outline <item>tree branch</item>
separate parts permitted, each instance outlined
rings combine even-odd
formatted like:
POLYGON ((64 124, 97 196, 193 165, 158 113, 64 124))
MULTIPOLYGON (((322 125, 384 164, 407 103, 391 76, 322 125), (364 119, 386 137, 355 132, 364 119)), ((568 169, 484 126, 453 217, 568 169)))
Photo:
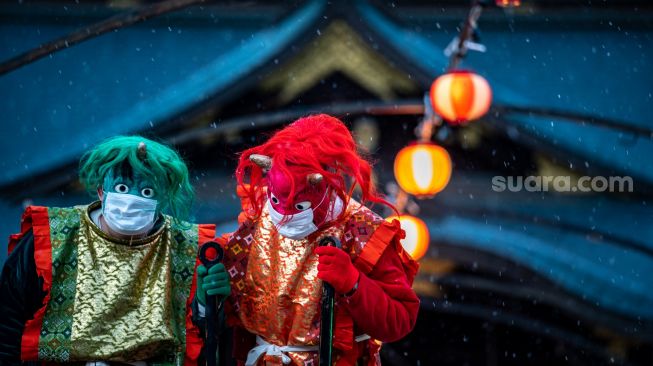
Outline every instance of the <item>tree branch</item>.
POLYGON ((195 4, 204 2, 206 0, 168 0, 146 6, 140 7, 134 10, 128 12, 115 15, 105 20, 76 31, 58 39, 51 41, 10 59, 0 64, 0 76, 28 64, 53 53, 108 32, 140 22, 150 18, 181 9, 195 4))

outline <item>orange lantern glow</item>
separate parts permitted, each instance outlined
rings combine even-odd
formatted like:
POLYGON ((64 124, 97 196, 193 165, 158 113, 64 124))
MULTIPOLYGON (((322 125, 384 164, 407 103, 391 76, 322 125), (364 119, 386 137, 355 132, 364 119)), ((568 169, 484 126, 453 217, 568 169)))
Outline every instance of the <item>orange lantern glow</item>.
POLYGON ((430 100, 435 112, 443 118, 453 124, 459 124, 479 118, 487 112, 490 106, 492 98, 492 94, 491 89, 487 81, 482 77, 476 74, 466 71, 453 71, 438 77, 433 83, 430 90, 430 100))
POLYGON ((390 222, 395 219, 399 221, 402 229, 406 232, 406 237, 400 241, 404 249, 413 259, 418 260, 422 258, 427 251, 430 240, 428 229, 425 223, 420 219, 416 217, 408 215, 394 216, 394 215, 387 218, 386 220, 390 222))
POLYGON ((495 0, 495 4, 500 7, 506 8, 513 7, 519 7, 521 4, 521 0, 495 0))
POLYGON ((418 143, 407 146, 400 150, 395 159, 394 164, 394 169, 395 177, 400 187, 406 192, 419 198, 426 198, 431 197, 444 189, 448 183, 452 172, 452 164, 448 152, 443 148, 432 143, 418 143))

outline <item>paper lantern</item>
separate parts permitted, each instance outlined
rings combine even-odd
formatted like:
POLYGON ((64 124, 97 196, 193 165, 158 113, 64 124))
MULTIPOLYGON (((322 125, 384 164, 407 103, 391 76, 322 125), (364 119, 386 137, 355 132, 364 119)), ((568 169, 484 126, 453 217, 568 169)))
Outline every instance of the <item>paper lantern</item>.
POLYGON ((408 215, 403 215, 399 216, 391 216, 386 219, 387 221, 391 222, 395 219, 399 221, 402 228, 406 234, 405 238, 400 240, 404 249, 413 259, 418 260, 426 254, 430 240, 428 229, 425 223, 420 219, 416 217, 408 215))
POLYGON ((451 175, 452 166, 449 154, 445 149, 432 143, 418 143, 407 146, 400 150, 395 159, 394 164, 394 169, 395 177, 400 187, 406 192, 419 198, 428 198, 433 196, 444 189, 448 183, 451 175))
POLYGON ((492 98, 492 94, 491 89, 487 81, 482 77, 476 74, 466 71, 453 71, 438 77, 433 83, 430 90, 430 95, 431 103, 435 112, 451 124, 461 124, 481 117, 487 112, 490 106, 492 98))
POLYGON ((506 8, 515 7, 519 7, 521 4, 521 0, 495 0, 495 4, 500 7, 506 8))

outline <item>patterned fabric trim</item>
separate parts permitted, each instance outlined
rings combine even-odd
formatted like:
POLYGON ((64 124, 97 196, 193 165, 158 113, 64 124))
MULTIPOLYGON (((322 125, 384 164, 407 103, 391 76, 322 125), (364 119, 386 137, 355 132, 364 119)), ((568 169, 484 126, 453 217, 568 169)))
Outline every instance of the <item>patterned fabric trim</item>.
MULTIPOLYGON (((240 310, 240 305, 241 292, 245 285, 244 279, 248 261, 248 257, 250 250, 250 245, 253 241, 254 223, 249 220, 245 220, 241 225, 238 230, 230 235, 227 241, 225 256, 225 267, 230 277, 231 285, 239 290, 233 293, 227 298, 225 309, 227 314, 237 314, 240 310)), ((241 326, 236 316, 227 316, 227 324, 230 326, 241 326)))
POLYGON ((373 235, 368 240, 366 245, 361 252, 354 263, 357 268, 366 274, 370 273, 386 249, 392 242, 394 238, 401 229, 389 223, 384 222, 375 230, 373 235))
POLYGON ((376 261, 371 262, 365 261, 366 266, 360 266, 359 261, 360 256, 370 251, 370 242, 372 239, 373 249, 377 251, 384 249, 388 243, 384 243, 378 239, 377 230, 384 220, 364 206, 359 206, 361 207, 352 214, 347 223, 347 228, 345 231, 343 241, 343 249, 349 251, 355 266, 364 274, 368 274, 372 269, 376 261))
MULTIPOLYGON (((190 292, 186 304, 186 354, 184 362, 184 366, 192 366, 197 365, 197 360, 203 346, 203 342, 198 328, 192 321, 192 300, 196 291, 196 276, 193 275, 190 292)), ((198 247, 207 242, 215 239, 215 224, 200 224, 198 227, 198 247)), ((196 273, 197 266, 200 264, 199 259, 196 254, 195 267, 194 272, 196 273)))
MULTIPOLYGON (((177 338, 184 350, 183 354, 184 365, 192 366, 196 365, 203 342, 199 336, 199 330, 191 321, 192 313, 191 305, 195 290, 195 271, 198 264, 197 255, 200 241, 205 240, 205 235, 210 235, 211 240, 214 233, 211 229, 212 225, 207 225, 200 229, 199 225, 190 225, 184 222, 181 227, 190 226, 184 230, 171 227, 171 234, 176 246, 173 256, 172 276, 173 274, 172 290, 178 300, 175 304, 184 306, 175 309, 176 324, 180 327, 177 338)), ((170 224, 172 218, 166 216, 166 224, 170 224)))
MULTIPOLYGON (((48 222, 42 223, 49 228, 49 239, 48 243, 51 248, 51 260, 52 282, 44 319, 40 332, 40 336, 38 348, 38 359, 56 362, 67 362, 70 357, 70 339, 72 332, 72 328, 77 272, 77 245, 70 245, 79 229, 80 221, 80 210, 73 208, 48 208, 48 222)), ((35 252, 35 260, 39 257, 35 252)))
MULTIPOLYGON (((363 274, 369 274, 385 251, 390 245, 397 251, 409 280, 412 284, 418 265, 403 249, 399 241, 405 234, 396 219, 390 224, 367 208, 362 206, 350 219, 348 223, 348 229, 345 233, 343 247, 348 248, 352 256, 353 263, 363 274)), ((354 348, 354 322, 348 311, 343 307, 337 307, 334 334, 334 347, 347 352, 354 348)), ((381 341, 371 339, 366 342, 365 352, 368 366, 375 365, 380 365, 380 355, 381 341)))
MULTIPOLYGON (((344 233, 342 240, 343 250, 349 252, 353 263, 358 270, 367 275, 373 268, 378 258, 372 262, 363 262, 359 260, 361 255, 365 255, 371 250, 370 241, 376 238, 376 243, 373 241, 372 249, 381 250, 380 244, 384 244, 383 249, 388 245, 380 242, 377 236, 377 230, 385 221, 365 206, 360 205, 349 218, 346 224, 347 228, 344 233), (360 264, 365 263, 366 267, 360 264)), ((354 347, 354 322, 346 308, 341 306, 336 306, 334 336, 334 347, 346 352, 351 351, 354 347)))
POLYGON ((34 206, 28 206, 24 213, 21 222, 21 234, 12 235, 9 250, 11 251, 20 238, 31 228, 34 236, 34 253, 37 275, 43 279, 43 290, 46 294, 43 300, 43 305, 34 315, 34 317, 26 322, 21 341, 21 359, 24 361, 38 360, 39 341, 39 337, 47 305, 51 297, 50 292, 52 284, 52 254, 50 242, 50 231, 48 215, 48 210, 46 207, 34 206))

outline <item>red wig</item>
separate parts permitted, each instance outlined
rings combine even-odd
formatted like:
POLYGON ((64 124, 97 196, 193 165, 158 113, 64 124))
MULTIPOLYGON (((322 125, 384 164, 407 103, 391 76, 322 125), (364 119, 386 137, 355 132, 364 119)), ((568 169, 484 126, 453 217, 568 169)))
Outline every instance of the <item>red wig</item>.
MULTIPOLYGON (((389 203, 379 196, 371 179, 371 165, 356 152, 356 144, 349 130, 339 119, 325 114, 319 114, 300 118, 288 126, 276 132, 266 143, 246 150, 241 154, 236 172, 239 188, 251 205, 245 212, 249 217, 255 219, 259 217, 268 197, 265 190, 269 182, 262 168, 249 160, 252 154, 264 155, 272 159, 272 165, 275 175, 284 177, 289 199, 285 204, 290 208, 293 199, 308 190, 315 190, 323 197, 324 192, 330 190, 339 196, 347 204, 356 185, 360 187, 362 195, 362 202, 378 202, 392 207, 389 203), (307 183, 307 175, 319 172, 323 176, 323 180, 317 187, 307 183), (348 188, 347 178, 352 183, 348 188)), ((346 210, 344 210, 338 219, 342 218, 346 210)))

